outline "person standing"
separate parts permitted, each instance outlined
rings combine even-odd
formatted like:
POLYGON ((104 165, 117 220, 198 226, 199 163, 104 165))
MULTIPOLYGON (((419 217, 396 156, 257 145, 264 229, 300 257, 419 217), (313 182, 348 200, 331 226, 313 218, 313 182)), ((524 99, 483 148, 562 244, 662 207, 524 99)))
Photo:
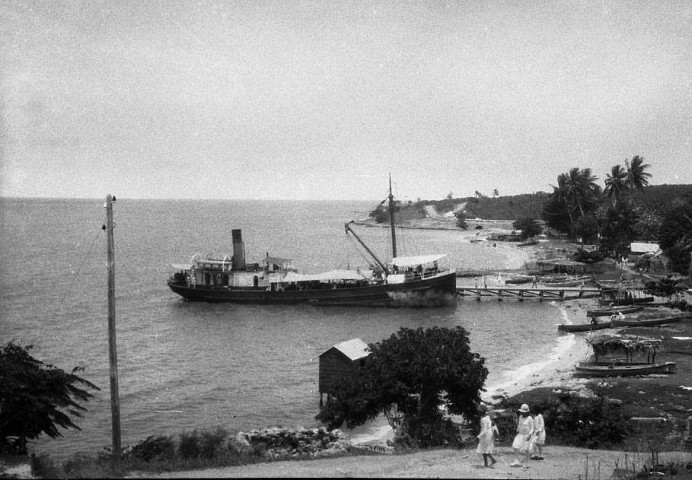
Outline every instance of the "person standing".
POLYGON ((525 461, 528 465, 531 442, 531 439, 534 429, 533 419, 530 415, 530 410, 528 404, 522 404, 518 411, 519 415, 517 423, 516 434, 512 446, 514 453, 515 461, 509 465, 513 467, 529 466, 522 464, 521 457, 525 456, 525 461))
POLYGON ((484 467, 488 467, 492 468, 495 465, 496 461, 493 455, 495 452, 495 436, 499 434, 498 430, 492 419, 492 409, 484 404, 480 404, 479 410, 484 414, 480 422, 480 432, 478 436, 479 442, 477 449, 477 453, 481 455, 484 463, 484 467), (492 463, 488 466, 488 458, 492 463))
POLYGON ((534 460, 543 460, 543 446, 545 443, 546 438, 545 423, 542 413, 542 408, 533 408, 538 413, 533 417, 534 431, 532 441, 534 453, 530 458, 534 460))

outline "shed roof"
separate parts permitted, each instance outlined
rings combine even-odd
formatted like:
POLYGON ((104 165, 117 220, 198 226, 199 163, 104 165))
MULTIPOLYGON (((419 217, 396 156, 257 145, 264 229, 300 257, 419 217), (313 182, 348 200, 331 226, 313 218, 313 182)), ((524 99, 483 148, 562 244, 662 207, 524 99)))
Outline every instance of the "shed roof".
POLYGON ((654 253, 660 250, 660 246, 656 243, 640 242, 632 242, 630 246, 630 251, 633 253, 647 253, 649 252, 654 253))
POLYGON ((366 357, 370 354, 367 344, 358 338, 355 338, 335 345, 319 356, 323 355, 332 349, 336 349, 342 353, 351 360, 357 360, 361 358, 366 357))

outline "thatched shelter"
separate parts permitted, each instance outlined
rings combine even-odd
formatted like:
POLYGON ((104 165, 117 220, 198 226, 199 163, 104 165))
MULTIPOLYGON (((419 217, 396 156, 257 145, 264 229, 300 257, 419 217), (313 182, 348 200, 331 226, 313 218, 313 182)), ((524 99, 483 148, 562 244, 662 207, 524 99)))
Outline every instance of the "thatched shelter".
POLYGON ((662 343, 661 339, 656 339, 634 335, 597 332, 593 332, 588 335, 586 341, 592 346, 597 362, 600 358, 604 360, 624 356, 626 362, 631 362, 637 357, 649 363, 654 363, 656 354, 662 343))

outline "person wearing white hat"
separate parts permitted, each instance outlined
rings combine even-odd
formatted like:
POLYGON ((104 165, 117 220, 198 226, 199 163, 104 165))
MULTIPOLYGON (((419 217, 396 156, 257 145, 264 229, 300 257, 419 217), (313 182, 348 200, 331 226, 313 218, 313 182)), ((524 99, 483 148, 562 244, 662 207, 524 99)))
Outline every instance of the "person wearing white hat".
POLYGON ((529 458, 531 443, 531 439, 534 429, 533 419, 530 415, 530 410, 528 404, 522 404, 518 411, 519 412, 519 416, 516 429, 517 433, 515 437, 512 445, 514 452, 515 461, 509 465, 513 467, 528 467, 529 458), (522 464, 521 457, 523 454, 525 457, 526 465, 522 464))

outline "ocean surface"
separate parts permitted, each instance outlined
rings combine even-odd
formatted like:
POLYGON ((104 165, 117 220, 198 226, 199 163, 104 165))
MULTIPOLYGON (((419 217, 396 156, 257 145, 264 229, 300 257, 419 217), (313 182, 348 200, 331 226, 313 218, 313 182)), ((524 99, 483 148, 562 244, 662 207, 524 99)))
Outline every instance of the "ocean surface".
MULTIPOLYGON (((337 343, 357 337, 368 343, 384 340, 402 327, 462 326, 470 333, 472 349, 485 357, 489 370, 488 389, 530 376, 534 366, 551 360, 565 348, 565 337, 557 334, 556 325, 565 321, 564 312, 554 303, 460 299, 455 306, 427 309, 402 309, 212 304, 184 302, 166 287, 172 263, 186 262, 196 253, 232 254, 231 229, 241 228, 248 261, 258 261, 267 254, 294 259, 294 266, 309 273, 338 268, 365 266, 367 262, 344 233, 345 222, 364 218, 376 205, 364 202, 149 200, 118 199, 114 204, 115 231, 116 313, 122 445, 131 445, 151 436, 222 427, 232 432, 270 426, 315 426, 319 405, 318 356, 337 343)), ((96 453, 111 444, 107 311, 107 261, 104 200, 0 199, 0 341, 34 346, 31 352, 38 359, 68 371, 77 366, 85 368, 79 375, 99 386, 78 424, 82 431, 68 430, 58 439, 43 438, 31 446, 35 452, 60 456, 80 452, 96 453)), ((399 243, 399 255, 448 253, 441 264, 459 269, 489 269, 507 267, 506 250, 467 242, 457 231, 404 230, 399 243)), ((357 227, 357 232, 380 257, 388 258, 389 229, 357 227)))

